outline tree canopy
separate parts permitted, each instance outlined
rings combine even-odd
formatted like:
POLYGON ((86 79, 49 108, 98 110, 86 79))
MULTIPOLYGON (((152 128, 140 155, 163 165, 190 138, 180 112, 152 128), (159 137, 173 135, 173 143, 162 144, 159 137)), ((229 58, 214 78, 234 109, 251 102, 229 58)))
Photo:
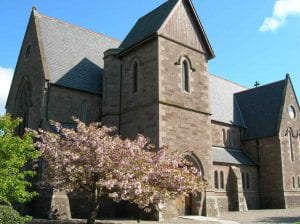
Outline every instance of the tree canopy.
POLYGON ((10 204, 16 202, 23 203, 31 200, 37 193, 27 191, 27 188, 31 186, 31 184, 28 180, 28 177, 33 177, 35 173, 33 170, 24 169, 25 165, 29 162, 39 157, 39 153, 34 147, 32 138, 34 133, 30 132, 25 133, 21 138, 15 134, 16 127, 17 128, 22 120, 20 119, 14 119, 8 114, 0 117, 0 203, 6 204, 10 204))
POLYGON ((36 136, 39 140, 36 145, 42 152, 42 157, 47 162, 46 184, 65 190, 70 190, 83 189, 93 194, 94 209, 91 213, 87 223, 94 223, 102 196, 108 196, 117 202, 121 200, 125 200, 136 204, 141 208, 149 208, 150 205, 158 205, 159 202, 164 202, 183 194, 195 193, 203 191, 207 183, 203 181, 201 176, 197 169, 190 163, 183 158, 183 156, 175 152, 171 153, 164 147, 157 151, 154 146, 150 144, 149 140, 142 135, 138 135, 135 140, 124 139, 117 135, 112 135, 114 129, 103 126, 99 123, 93 123, 88 125, 75 119, 77 125, 75 129, 69 129, 63 128, 59 122, 55 124, 58 133, 53 133, 40 130, 36 136))

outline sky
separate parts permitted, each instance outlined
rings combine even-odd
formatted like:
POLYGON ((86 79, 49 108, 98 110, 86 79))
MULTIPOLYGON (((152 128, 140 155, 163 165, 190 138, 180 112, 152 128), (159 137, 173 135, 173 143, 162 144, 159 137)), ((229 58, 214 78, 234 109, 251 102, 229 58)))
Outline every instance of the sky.
MULTIPOLYGON (((300 98, 300 0, 253 0, 249 1, 233 0, 193 0, 195 8, 215 53, 216 57, 209 61, 209 72, 247 87, 252 88, 256 80, 262 85, 284 79, 287 72, 290 74, 296 93, 300 98)), ((118 39, 123 40, 138 18, 162 4, 165 0, 153 0, 149 1, 133 0, 88 0, 67 0, 63 1, 55 0, 28 0, 24 1, 12 0, 0 0, 0 114, 5 113, 5 104, 14 70, 32 7, 37 7, 38 12, 118 39)))

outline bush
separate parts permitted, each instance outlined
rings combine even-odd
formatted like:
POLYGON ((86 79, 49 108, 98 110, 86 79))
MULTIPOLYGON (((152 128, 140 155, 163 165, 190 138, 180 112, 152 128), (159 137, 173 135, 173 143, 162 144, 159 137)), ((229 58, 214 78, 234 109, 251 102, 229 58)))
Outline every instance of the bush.
POLYGON ((20 214, 10 206, 8 206, 0 205, 0 224, 25 224, 30 222, 31 221, 31 217, 28 216, 24 217, 20 216, 20 214))

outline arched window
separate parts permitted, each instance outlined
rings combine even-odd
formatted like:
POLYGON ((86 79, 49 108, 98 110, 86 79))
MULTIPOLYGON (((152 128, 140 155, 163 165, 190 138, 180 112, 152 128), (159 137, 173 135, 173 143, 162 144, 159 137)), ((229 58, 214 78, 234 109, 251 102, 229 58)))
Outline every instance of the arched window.
POLYGON ((87 120, 87 110, 88 106, 87 104, 87 100, 83 100, 81 104, 80 119, 81 121, 86 122, 87 120))
POLYGON ((246 183, 247 189, 250 189, 250 180, 248 172, 246 175, 246 183))
POLYGON ((295 177, 293 175, 292 180, 293 188, 295 188, 295 177))
POLYGON ((190 92, 189 76, 189 66, 187 61, 185 59, 182 63, 182 87, 184 91, 189 92, 190 92))
POLYGON ((214 180, 215 188, 218 189, 219 188, 218 177, 218 171, 215 171, 214 174, 214 180))
POLYGON ((294 161, 294 157, 293 144, 293 135, 291 130, 290 129, 288 133, 289 143, 290 153, 290 157, 291 161, 294 161))
POLYGON ((242 173, 242 188, 245 189, 245 176, 243 172, 242 173))
POLYGON ((139 73, 138 63, 136 62, 134 62, 133 66, 132 70, 133 68, 133 93, 136 93, 138 90, 138 71, 139 73))
POLYGON ((220 173, 220 185, 221 189, 224 189, 224 174, 222 170, 220 173))
POLYGON ((27 126, 28 128, 29 122, 29 110, 32 105, 31 98, 31 85, 29 79, 28 79, 25 77, 22 81, 18 90, 15 106, 15 112, 16 116, 22 118, 22 124, 21 122, 18 128, 18 135, 21 136, 24 134, 24 131, 27 126))
POLYGON ((300 188, 300 176, 298 176, 298 188, 300 188))
POLYGON ((228 128, 227 133, 227 143, 228 147, 231 147, 232 145, 232 135, 230 130, 228 128))
POLYGON ((226 130, 224 129, 222 129, 223 140, 224 148, 226 145, 226 130))

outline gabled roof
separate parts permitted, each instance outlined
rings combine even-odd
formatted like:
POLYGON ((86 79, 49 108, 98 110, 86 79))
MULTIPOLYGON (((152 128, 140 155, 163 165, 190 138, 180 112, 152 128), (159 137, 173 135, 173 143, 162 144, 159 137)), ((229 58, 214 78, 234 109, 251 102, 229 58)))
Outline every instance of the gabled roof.
POLYGON ((243 165, 252 166, 256 164, 243 152, 244 151, 234 149, 226 148, 212 147, 213 151, 213 162, 223 163, 232 164, 243 165))
POLYGON ((212 118, 211 119, 216 121, 234 125, 242 127, 246 126, 238 104, 235 97, 234 98, 234 93, 240 92, 248 89, 240 85, 224 79, 213 75, 209 75, 209 82, 210 98, 212 118))
MULTIPOLYGON (((160 29, 166 21, 169 16, 177 4, 179 2, 184 0, 167 0, 167 1, 149 13, 139 19, 123 41, 119 47, 124 51, 128 50, 129 48, 133 47, 143 41, 155 35, 157 35, 160 29)), ((190 0, 187 1, 191 8, 196 20, 197 20, 197 24, 201 33, 203 37, 204 43, 207 50, 207 54, 209 59, 214 58, 214 53, 209 42, 202 25, 192 3, 190 0)))
POLYGON ((235 94, 237 101, 247 127, 244 134, 243 138, 246 140, 254 139, 273 136, 278 133, 278 122, 280 118, 283 99, 285 95, 285 90, 287 81, 286 79, 256 88, 255 88, 235 94))
POLYGON ((111 38, 59 20, 40 14, 33 8, 39 34, 39 41, 42 49, 46 71, 45 72, 50 82, 62 86, 92 93, 97 94, 102 94, 102 75, 104 63, 103 60, 103 52, 109 49, 118 47, 120 43, 119 41, 111 38))
POLYGON ((176 4, 179 0, 168 0, 166 2, 147 14, 139 19, 131 30, 123 41, 120 46, 120 48, 126 49, 133 46, 138 43, 146 39, 157 32, 173 9, 176 4))

